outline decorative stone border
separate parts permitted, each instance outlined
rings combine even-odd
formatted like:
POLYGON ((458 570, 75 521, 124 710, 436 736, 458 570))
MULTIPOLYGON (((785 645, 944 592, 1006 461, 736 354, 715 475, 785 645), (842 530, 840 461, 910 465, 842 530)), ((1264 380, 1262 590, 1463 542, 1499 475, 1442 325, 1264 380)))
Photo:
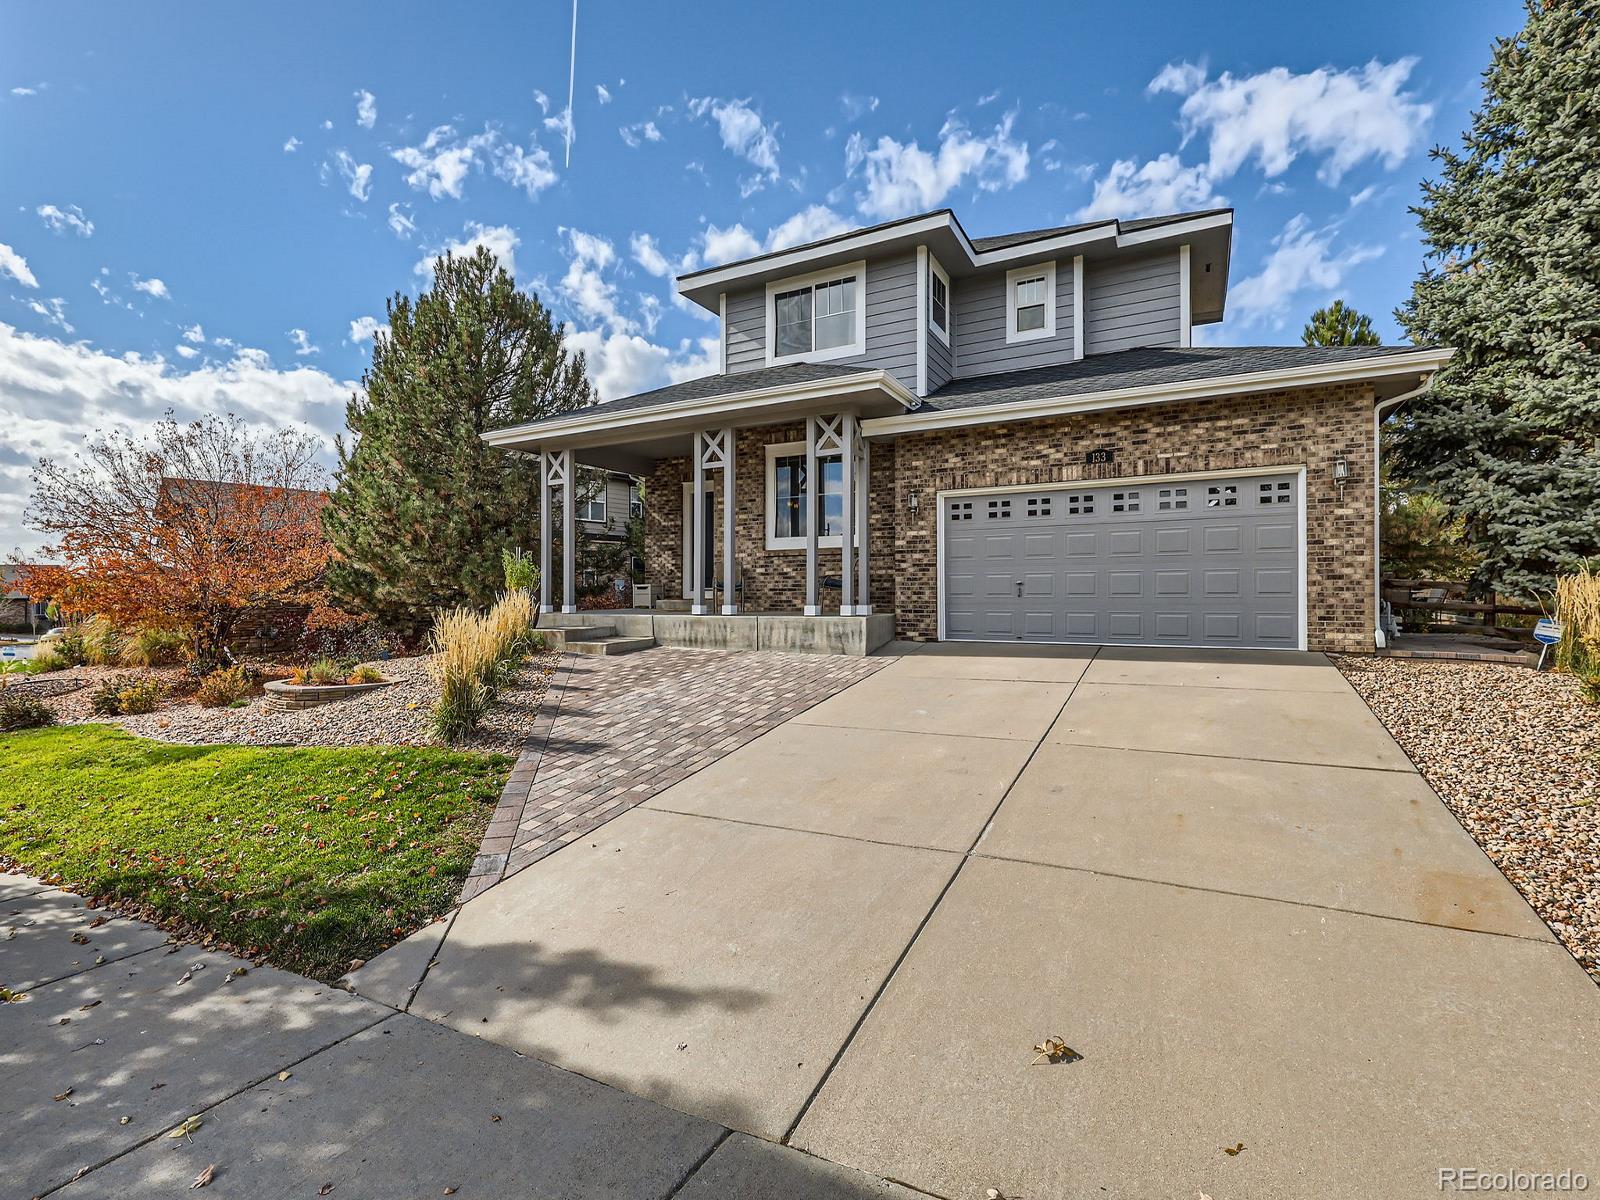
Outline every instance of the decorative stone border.
POLYGON ((354 684, 317 684, 297 685, 284 680, 272 680, 264 685, 271 707, 284 711, 302 710, 340 701, 361 694, 389 686, 392 681, 386 680, 374 683, 354 684))

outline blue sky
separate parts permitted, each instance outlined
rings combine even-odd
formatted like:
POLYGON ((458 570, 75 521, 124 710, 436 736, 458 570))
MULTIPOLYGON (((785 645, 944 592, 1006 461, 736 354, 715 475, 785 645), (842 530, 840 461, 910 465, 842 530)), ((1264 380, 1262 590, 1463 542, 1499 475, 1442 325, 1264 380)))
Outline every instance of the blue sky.
POLYGON ((1386 341, 1400 338, 1391 316, 1421 264, 1411 205, 1433 144, 1456 141, 1475 103, 1491 40, 1522 24, 1516 3, 1193 5, 871 5, 629 4, 580 0, 571 167, 564 163, 570 10, 568 3, 199 6, 7 5, 0 19, 0 553, 39 544, 20 522, 32 462, 69 451, 94 427, 139 427, 164 412, 234 411, 261 423, 300 422, 332 438, 390 294, 426 286, 428 256, 448 246, 488 243, 555 312, 608 398, 709 370, 716 326, 672 297, 672 273, 928 208, 951 206, 974 237, 1083 219, 1230 204, 1237 209, 1229 321, 1204 331, 1209 342, 1294 343, 1306 314, 1337 294, 1373 314, 1386 341))

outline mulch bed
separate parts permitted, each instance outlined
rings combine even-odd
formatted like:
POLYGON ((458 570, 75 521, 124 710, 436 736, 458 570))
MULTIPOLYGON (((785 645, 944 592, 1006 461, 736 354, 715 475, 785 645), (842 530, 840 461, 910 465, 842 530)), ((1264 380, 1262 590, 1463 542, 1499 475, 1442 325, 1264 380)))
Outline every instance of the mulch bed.
POLYGON ((1567 675, 1497 664, 1335 656, 1337 665, 1473 837, 1596 981, 1600 983, 1600 709, 1582 703, 1576 681, 1567 675))

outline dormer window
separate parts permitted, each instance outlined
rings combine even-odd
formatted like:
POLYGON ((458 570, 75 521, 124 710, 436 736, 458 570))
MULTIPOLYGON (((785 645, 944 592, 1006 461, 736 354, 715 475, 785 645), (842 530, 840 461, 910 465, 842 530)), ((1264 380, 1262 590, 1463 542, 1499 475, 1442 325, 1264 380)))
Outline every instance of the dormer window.
POLYGON ((865 262, 767 284, 767 360, 769 364, 824 360, 859 355, 865 352, 865 315, 864 306, 865 262))
POLYGON ((950 345, 950 286, 948 276, 938 262, 930 255, 928 260, 929 270, 929 326, 937 337, 946 344, 950 345))
POLYGON ((1047 263, 1010 270, 1007 274, 1007 319, 1006 342, 1011 343, 1055 336, 1055 263, 1047 263))

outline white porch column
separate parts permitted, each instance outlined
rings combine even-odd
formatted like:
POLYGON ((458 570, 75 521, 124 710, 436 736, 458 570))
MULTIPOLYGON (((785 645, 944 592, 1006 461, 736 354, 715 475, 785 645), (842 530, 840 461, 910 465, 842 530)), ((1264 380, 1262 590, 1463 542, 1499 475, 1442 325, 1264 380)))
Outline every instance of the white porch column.
POLYGON ((705 435, 697 430, 692 435, 692 499, 690 572, 692 601, 691 613, 703 616, 707 611, 704 592, 706 543, 705 516, 705 470, 704 465, 705 435))
POLYGON ((852 615, 855 610, 854 585, 854 557, 852 540, 855 516, 856 486, 855 459, 858 424, 854 413, 844 413, 839 420, 839 437, 841 453, 841 513, 842 533, 841 538, 840 615, 852 615))
POLYGON ((571 449, 558 452, 560 463, 562 491, 563 587, 562 613, 576 613, 575 518, 575 465, 571 449))
POLYGON ((856 474, 857 484, 857 519, 860 526, 857 550, 858 560, 857 583, 858 593, 855 611, 856 615, 868 615, 872 612, 870 576, 870 444, 865 437, 860 436, 860 427, 857 423, 857 440, 860 458, 856 474))
POLYGON ((738 614, 739 606, 736 591, 735 487, 736 431, 730 427, 722 431, 722 446, 723 572, 723 601, 721 610, 724 615, 738 614))
POLYGON ((552 565, 552 512, 554 497, 550 477, 552 465, 552 453, 541 448, 539 455, 539 610, 543 613, 553 612, 552 601, 553 576, 552 565))
POLYGON ((822 614, 818 599, 818 525, 821 514, 818 499, 820 493, 817 456, 818 418, 809 415, 806 419, 806 442, 805 481, 802 498, 806 536, 805 559, 805 584, 804 615, 815 616, 822 614))

